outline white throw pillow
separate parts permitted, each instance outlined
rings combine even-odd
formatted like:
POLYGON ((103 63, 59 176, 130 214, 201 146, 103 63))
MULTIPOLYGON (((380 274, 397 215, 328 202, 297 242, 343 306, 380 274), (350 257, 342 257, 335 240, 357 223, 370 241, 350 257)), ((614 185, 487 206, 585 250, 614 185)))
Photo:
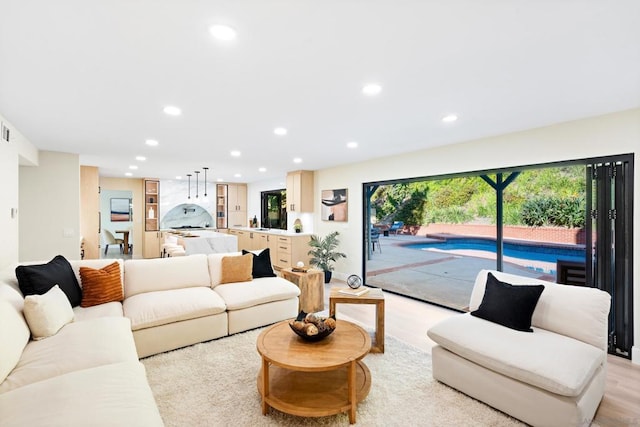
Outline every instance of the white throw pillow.
POLYGON ((29 326, 33 339, 38 340, 55 335, 63 326, 74 320, 74 313, 70 303, 65 293, 60 288, 56 285, 43 295, 29 295, 25 297, 23 312, 29 326))

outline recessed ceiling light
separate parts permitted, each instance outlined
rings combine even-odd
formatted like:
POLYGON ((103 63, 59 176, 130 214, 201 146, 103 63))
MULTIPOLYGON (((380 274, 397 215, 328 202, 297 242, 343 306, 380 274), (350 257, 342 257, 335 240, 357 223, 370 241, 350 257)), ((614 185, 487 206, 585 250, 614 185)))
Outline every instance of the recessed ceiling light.
POLYGON ((381 92, 382 88, 379 84, 371 83, 370 84, 366 84, 362 89, 363 94, 367 95, 368 96, 373 96, 377 95, 381 92))
POLYGON ((182 176, 176 176, 175 179, 177 180, 181 180, 182 178, 182 176))
POLYGON ((180 108, 173 106, 165 106, 163 110, 165 114, 173 116, 178 116, 182 113, 180 108))
POLYGON ((302 161, 302 159, 298 157, 297 157, 293 159, 293 162, 296 163, 301 163, 302 161))
POLYGON ((129 169, 133 170, 137 170, 138 168, 138 166, 136 165, 131 165, 130 164, 129 169))
POLYGON ((224 25, 212 25, 209 29, 212 36, 218 40, 223 41, 230 41, 236 39, 238 33, 234 29, 228 26, 224 25))
POLYGON ((146 161, 146 157, 144 156, 136 156, 136 158, 134 158, 138 161, 146 161))
POLYGON ((235 175, 234 173, 234 177, 239 178, 242 176, 240 173, 236 173, 235 175))
POLYGON ((234 150, 230 152, 230 155, 234 157, 238 157, 241 156, 241 152, 238 150, 234 150))
POLYGON ((124 175, 130 177, 134 175, 130 172, 126 172, 124 175))
POLYGON ((286 128, 282 127, 275 127, 273 133, 279 136, 283 136, 287 134, 288 132, 286 128))
POLYGON ((354 149, 358 147, 358 143, 354 141, 349 141, 351 142, 347 142, 346 146, 351 149, 354 149))
POLYGON ((149 139, 148 139, 145 141, 146 145, 151 146, 157 146, 159 144, 157 140, 149 139))
POLYGON ((458 118, 458 116, 454 114, 450 114, 445 116, 442 118, 442 121, 446 123, 451 122, 455 122, 458 118))
POLYGON ((261 167, 257 170, 260 172, 266 172, 267 169, 265 167, 261 167))

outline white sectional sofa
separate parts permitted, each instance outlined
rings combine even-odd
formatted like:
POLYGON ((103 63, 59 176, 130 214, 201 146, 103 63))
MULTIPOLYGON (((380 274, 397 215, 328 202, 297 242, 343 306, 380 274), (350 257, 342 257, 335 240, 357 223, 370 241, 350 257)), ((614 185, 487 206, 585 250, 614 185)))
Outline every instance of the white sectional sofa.
MULTIPOLYGON (((220 284, 222 257, 241 255, 232 253, 145 260, 119 261, 124 302, 110 302, 85 308, 78 306, 73 308, 73 322, 66 324, 55 335, 39 340, 31 340, 31 332, 23 314, 24 299, 14 272, 4 272, 0 278, 0 426, 50 425, 69 426, 129 425, 154 426, 163 424, 139 358, 228 335, 297 316, 299 288, 280 277, 265 277, 243 282, 220 284)), ((79 267, 99 269, 111 264, 114 260, 69 261, 80 284, 79 267)))
POLYGON ((563 285, 500 272, 483 270, 477 276, 470 302, 470 312, 477 310, 483 300, 488 273, 493 274, 499 281, 518 286, 540 284, 545 286, 531 317, 532 333, 516 330, 473 316, 469 313, 454 316, 435 325, 428 332, 428 336, 437 343, 432 352, 434 378, 533 426, 578 426, 589 425, 604 394, 607 353, 608 315, 610 307, 610 296, 605 292, 592 288, 563 285))

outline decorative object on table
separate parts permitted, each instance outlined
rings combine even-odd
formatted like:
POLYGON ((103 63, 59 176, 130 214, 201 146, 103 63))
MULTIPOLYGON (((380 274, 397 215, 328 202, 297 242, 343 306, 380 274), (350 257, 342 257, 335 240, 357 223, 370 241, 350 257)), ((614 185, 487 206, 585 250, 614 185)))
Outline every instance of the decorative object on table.
POLYGON ((347 284, 351 289, 355 289, 359 288, 362 284, 362 280, 359 275, 351 274, 347 279, 347 284))
POLYGON ((360 296, 365 294, 369 292, 369 288, 352 289, 350 288, 344 288, 337 291, 341 294, 353 296, 360 296))
POLYGON ((293 226, 296 233, 300 233, 302 230, 302 224, 300 220, 301 219, 296 219, 293 226))
POLYGON ((306 273, 309 269, 307 266, 306 268, 304 262, 300 261, 298 261, 295 268, 294 266, 292 269, 292 271, 297 272, 302 272, 306 273))
POLYGON ((301 310, 296 319, 288 324, 294 332, 305 340, 314 342, 321 340, 332 334, 336 327, 336 323, 335 316, 327 317, 322 317, 312 313, 307 313, 301 310))
POLYGON ((321 191, 321 198, 322 202, 321 211, 321 216, 322 220, 333 221, 346 222, 348 217, 348 209, 347 188, 342 189, 326 190, 321 191))
POLYGON ((316 235, 312 235, 309 242, 310 249, 307 254, 311 256, 309 263, 314 266, 316 266, 325 272, 325 283, 329 283, 331 279, 334 262, 341 258, 347 258, 346 254, 339 252, 336 250, 339 244, 338 231, 335 231, 322 238, 316 235))

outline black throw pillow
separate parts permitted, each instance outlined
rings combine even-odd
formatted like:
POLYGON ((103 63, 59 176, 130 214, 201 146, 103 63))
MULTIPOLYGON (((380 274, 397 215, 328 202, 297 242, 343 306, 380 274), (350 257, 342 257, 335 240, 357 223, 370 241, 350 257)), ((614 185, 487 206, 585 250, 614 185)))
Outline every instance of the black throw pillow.
POLYGON ((252 274, 253 278, 270 277, 277 277, 273 270, 270 258, 270 249, 266 248, 258 255, 252 252, 247 251, 243 249, 242 252, 243 255, 250 253, 253 255, 253 259, 252 274))
POLYGON ((496 278, 489 272, 484 295, 481 303, 476 311, 471 312, 471 315, 490 321, 515 330, 526 332, 534 332, 531 328, 531 322, 533 313, 539 299, 544 289, 544 285, 513 285, 501 281, 496 278))
POLYGON ((78 306, 82 298, 82 293, 76 277, 69 262, 62 255, 58 255, 49 262, 45 264, 33 265, 22 265, 17 267, 15 271, 18 281, 19 287, 24 296, 37 294, 40 295, 44 294, 57 284, 66 295, 73 307, 78 306))

